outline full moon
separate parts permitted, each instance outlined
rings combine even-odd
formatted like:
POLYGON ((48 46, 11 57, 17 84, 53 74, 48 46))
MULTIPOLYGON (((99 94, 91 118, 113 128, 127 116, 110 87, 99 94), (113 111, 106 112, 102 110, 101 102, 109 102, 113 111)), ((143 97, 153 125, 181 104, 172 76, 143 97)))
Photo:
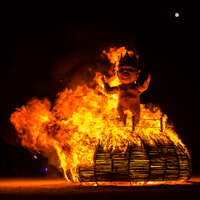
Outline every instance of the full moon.
POLYGON ((176 19, 177 18, 181 15, 177 12, 175 14, 176 19))

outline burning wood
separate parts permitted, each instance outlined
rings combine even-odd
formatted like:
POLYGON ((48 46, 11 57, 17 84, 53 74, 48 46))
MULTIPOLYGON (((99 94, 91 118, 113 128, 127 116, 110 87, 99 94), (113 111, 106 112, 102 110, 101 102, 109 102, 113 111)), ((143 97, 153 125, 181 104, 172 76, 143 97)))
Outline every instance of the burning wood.
MULTIPOLYGON (((126 122, 126 126, 118 120, 120 115, 117 110, 119 98, 118 94, 109 94, 105 91, 104 84, 102 80, 103 74, 97 72, 93 80, 97 83, 95 88, 90 88, 86 85, 82 85, 73 90, 67 88, 58 94, 53 107, 48 99, 41 99, 35 98, 29 101, 26 105, 16 109, 11 115, 10 120, 15 127, 21 140, 21 145, 33 152, 40 153, 48 157, 50 162, 62 170, 64 175, 69 182, 76 182, 83 181, 89 182, 124 181, 138 182, 150 180, 153 181, 179 180, 186 180, 190 175, 190 157, 187 149, 174 130, 167 125, 167 117, 158 107, 140 104, 140 119, 133 133, 132 128, 132 114, 129 109, 125 111, 127 116, 126 122)), ((118 68, 120 58, 127 53, 126 49, 123 47, 118 49, 112 48, 107 52, 102 52, 107 55, 114 67, 114 73, 118 68)), ((111 88, 120 84, 117 74, 115 73, 107 80, 111 88)), ((131 56, 132 51, 128 51, 131 56)))
POLYGON ((190 160, 184 150, 181 146, 175 146, 169 139, 169 144, 165 145, 157 143, 156 146, 151 146, 142 141, 141 140, 142 146, 132 146, 128 147, 126 152, 123 154, 120 152, 105 152, 101 146, 98 147, 95 156, 95 163, 94 167, 89 168, 81 167, 79 168, 80 182, 96 182, 107 181, 111 182, 115 181, 132 182, 137 182, 162 181, 169 181, 186 180, 190 178, 191 166, 190 160))

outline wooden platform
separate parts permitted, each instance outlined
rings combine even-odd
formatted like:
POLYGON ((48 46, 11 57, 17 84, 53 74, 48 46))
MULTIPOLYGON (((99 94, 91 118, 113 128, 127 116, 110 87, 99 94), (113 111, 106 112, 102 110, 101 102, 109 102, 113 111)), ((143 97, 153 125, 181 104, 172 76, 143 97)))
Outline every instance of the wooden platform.
POLYGON ((162 181, 186 180, 190 178, 191 174, 191 162, 186 153, 184 149, 180 146, 175 146, 172 142, 166 145, 160 144, 156 144, 156 146, 147 145, 144 141, 142 146, 131 146, 127 149, 126 153, 117 152, 105 152, 101 146, 98 147, 94 158, 95 163, 94 167, 80 167, 79 170, 80 181, 83 182, 110 182, 114 181, 131 182, 162 181))

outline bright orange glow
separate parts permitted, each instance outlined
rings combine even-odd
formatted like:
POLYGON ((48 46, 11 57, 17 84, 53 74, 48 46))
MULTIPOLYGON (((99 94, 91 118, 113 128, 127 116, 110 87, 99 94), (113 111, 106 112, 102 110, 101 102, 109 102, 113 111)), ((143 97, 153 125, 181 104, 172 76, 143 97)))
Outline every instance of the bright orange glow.
MULTIPOLYGON (((63 188, 69 186, 81 186, 79 185, 85 186, 83 185, 90 186, 107 186, 111 185, 130 186, 134 186, 132 185, 139 186, 151 186, 152 184, 140 182, 139 183, 121 182, 110 182, 104 183, 106 182, 99 183, 97 184, 93 182, 81 183, 71 183, 67 182, 64 180, 56 180, 52 179, 48 180, 40 179, 10 179, 1 179, 0 182, 0 191, 3 190, 7 189, 5 188, 9 188, 13 189, 9 192, 13 192, 15 191, 14 188, 32 188, 30 189, 37 188, 42 188, 42 187, 55 189, 56 188, 63 188)), ((170 182, 156 182, 152 185, 165 184, 191 184, 192 182, 172 181, 170 182)))
POLYGON ((125 47, 122 47, 118 48, 110 48, 109 51, 103 50, 103 52, 102 53, 106 55, 107 55, 108 58, 110 62, 118 67, 120 59, 120 58, 125 56, 125 55, 127 51, 129 55, 133 55, 135 53, 132 51, 128 51, 125 47))
POLYGON ((45 186, 53 187, 56 188, 56 186, 69 186, 73 184, 68 183, 64 180, 51 180, 33 179, 15 179, 17 180, 13 179, 9 180, 3 179, 4 180, 0 180, 0 188, 17 188, 21 187, 30 188, 36 187, 35 188, 39 187, 38 188, 45 186))
MULTIPOLYGON (((41 100, 37 98, 32 99, 20 108, 13 112, 10 118, 11 123, 15 126, 23 146, 31 151, 43 154, 49 158, 56 155, 57 159, 52 160, 57 167, 62 170, 67 181, 79 182, 77 169, 81 166, 94 166, 94 155, 97 145, 101 144, 105 150, 113 151, 118 150, 125 152, 130 144, 142 145, 140 138, 141 138, 150 145, 155 145, 155 141, 164 144, 168 144, 171 140, 176 146, 180 145, 187 151, 186 147, 179 138, 176 132, 167 125, 167 116, 161 112, 159 108, 155 106, 148 107, 141 103, 141 120, 133 133, 132 130, 131 114, 128 110, 127 126, 126 127, 116 118, 119 118, 117 110, 118 98, 117 94, 112 95, 104 93, 104 87, 101 79, 103 75, 97 72, 94 80, 98 83, 95 89, 90 88, 86 85, 82 85, 73 90, 67 88, 63 91, 58 93, 56 101, 52 104, 47 98, 41 100), (161 132, 161 118, 163 123, 163 132, 161 132)), ((121 54, 125 56, 126 50, 124 46, 118 49, 111 48, 109 52, 103 51, 103 53, 107 55, 111 62, 117 66, 121 54)), ((111 86, 119 84, 114 76, 109 82, 111 86)))

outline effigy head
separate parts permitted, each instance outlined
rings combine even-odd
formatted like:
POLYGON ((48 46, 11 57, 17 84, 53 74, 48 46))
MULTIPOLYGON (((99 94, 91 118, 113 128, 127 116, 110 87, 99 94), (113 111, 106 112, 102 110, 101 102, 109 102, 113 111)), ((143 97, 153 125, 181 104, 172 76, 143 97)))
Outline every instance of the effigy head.
POLYGON ((140 69, 138 67, 138 56, 134 53, 132 56, 127 53, 129 52, 127 52, 124 57, 121 57, 118 68, 117 74, 119 79, 122 84, 126 84, 137 81, 138 78, 140 73, 140 69))

